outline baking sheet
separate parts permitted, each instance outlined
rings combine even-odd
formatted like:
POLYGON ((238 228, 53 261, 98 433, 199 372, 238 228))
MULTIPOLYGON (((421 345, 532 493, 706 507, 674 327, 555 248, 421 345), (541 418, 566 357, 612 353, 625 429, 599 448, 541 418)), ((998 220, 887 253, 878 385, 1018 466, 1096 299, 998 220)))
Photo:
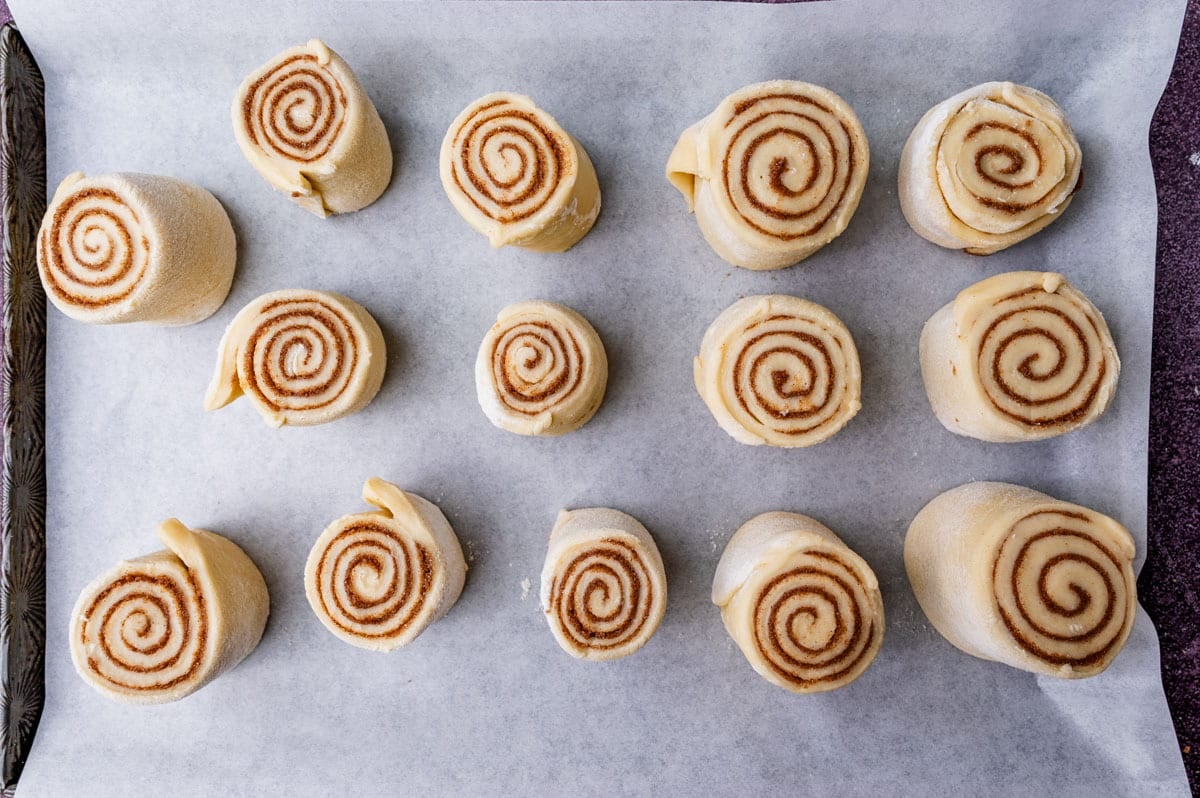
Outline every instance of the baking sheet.
POLYGON ((783 7, 656 3, 535 4, 221 3, 185 8, 146 1, 57 4, 9 0, 47 79, 50 189, 70 170, 166 172, 207 186, 228 208, 239 238, 239 269, 229 301, 210 321, 182 329, 84 326, 50 313, 47 394, 48 470, 47 705, 20 791, 29 795, 228 794, 617 793, 642 794, 1188 794, 1158 671, 1158 648, 1150 621, 1140 610, 1129 644, 1105 675, 1076 683, 1038 677, 960 654, 926 624, 905 579, 901 554, 906 523, 932 495, 972 478, 1016 481, 1116 516, 1145 548, 1146 440, 1156 214, 1146 130, 1173 58, 1184 2, 834 2, 783 7), (709 249, 662 170, 677 134, 740 85, 781 76, 830 86, 854 106, 871 140, 871 173, 861 206, 844 236, 798 268, 759 274, 724 265, 709 249), (1022 268, 1062 270, 1105 312, 1123 358, 1121 384, 1107 416, 1085 431, 1047 442, 1007 446, 960 439, 939 427, 924 398, 915 352, 922 322, 963 287, 987 275, 1022 268), (80 588, 116 560, 158 549, 153 527, 169 514, 235 538, 259 564, 271 588, 272 614, 262 645, 242 665, 180 704, 136 708, 109 703, 74 675, 67 649, 68 612, 80 588), (988 258, 971 258, 926 244, 906 227, 894 191, 897 158, 908 130, 928 107, 968 85, 1007 78, 1045 90, 1064 106, 1085 150, 1086 185, 1062 220, 1028 242, 988 258), (759 679, 727 636, 707 595, 725 539, 751 515, 776 508, 809 513, 831 526, 877 570, 887 610, 886 642, 876 663, 851 687, 829 694, 796 697, 759 679), (853 331, 862 357, 864 408, 841 434, 814 449, 789 451, 740 446, 719 429, 692 388, 691 361, 707 323, 740 295, 797 293, 831 307, 853 331), (240 78, 277 51, 319 35, 348 60, 380 110, 398 155, 393 187, 364 213, 321 221, 272 192, 241 157, 230 130, 229 103, 240 78), (345 646, 322 628, 305 601, 301 573, 311 543, 333 517, 363 509, 359 490, 367 477, 382 476, 439 503, 462 539, 471 568, 460 603, 409 648, 384 656, 345 646), (437 151, 447 124, 472 98, 500 88, 529 93, 587 146, 600 178, 605 206, 593 232, 565 256, 492 249, 455 214, 437 181, 437 151), (246 401, 210 415, 200 409, 221 331, 242 305, 264 291, 294 286, 336 290, 362 301, 382 324, 389 346, 389 372, 380 396, 363 413, 322 427, 269 430, 246 401), (664 625, 641 653, 613 664, 577 663, 557 649, 538 606, 536 586, 549 530, 560 507, 610 505, 637 515, 656 536, 668 569, 670 600, 664 625), (472 365, 479 342, 501 306, 526 298, 556 299, 586 314, 606 342, 611 370, 607 399, 593 422, 562 439, 527 439, 492 428, 475 403, 472 365))

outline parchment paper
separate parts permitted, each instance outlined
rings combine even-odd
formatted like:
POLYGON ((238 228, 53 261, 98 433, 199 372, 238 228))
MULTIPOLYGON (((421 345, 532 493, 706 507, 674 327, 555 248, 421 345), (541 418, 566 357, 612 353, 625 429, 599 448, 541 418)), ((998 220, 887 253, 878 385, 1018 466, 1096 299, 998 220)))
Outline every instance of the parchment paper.
POLYGON ((175 175, 209 187, 227 207, 239 236, 239 271, 228 303, 208 322, 182 329, 83 326, 51 311, 47 395, 49 509, 47 704, 21 795, 402 795, 443 794, 1186 795, 1187 786, 1159 679, 1155 630, 1141 611, 1125 651, 1103 676, 1075 683, 1046 679, 960 654, 921 615, 903 573, 902 540, 909 519, 936 493, 974 478, 1020 482, 1116 516, 1145 544, 1148 383, 1156 213, 1146 131, 1173 57, 1184 2, 834 2, 785 7, 657 3, 408 5, 329 3, 50 3, 10 0, 47 80, 50 187, 70 171, 137 170, 175 175), (782 76, 832 87, 857 109, 871 141, 871 175, 859 210, 843 237, 798 268, 759 274, 727 266, 710 251, 662 170, 677 135, 740 85, 782 76), (923 397, 916 346, 923 320, 967 285, 989 274, 1023 268, 1062 270, 1106 312, 1124 363, 1115 405, 1088 430, 1035 445, 994 445, 956 437, 939 426, 923 397), (233 537, 258 562, 271 588, 272 614, 262 646, 240 666, 182 703, 148 708, 118 706, 95 693, 74 674, 66 647, 69 609, 84 584, 117 560, 159 549, 153 527, 168 515, 233 537), (1065 107, 1085 151, 1086 184, 1063 219, 1028 242, 986 259, 928 245, 905 226, 894 191, 903 139, 925 109, 966 86, 1005 78, 1044 89, 1065 107), (828 695, 796 697, 759 679, 726 634, 708 595, 714 566, 730 533, 753 514, 777 508, 810 513, 840 533, 879 574, 887 611, 886 641, 877 661, 855 685, 828 695), (833 440, 806 451, 740 446, 719 429, 692 388, 691 362, 707 324, 740 295, 794 292, 829 306, 850 326, 862 354, 864 410, 833 440), (277 51, 318 35, 348 59, 380 110, 399 157, 394 183, 379 203, 356 215, 320 221, 275 194, 241 157, 230 130, 229 103, 240 78, 277 51), (463 541, 472 567, 461 602, 408 649, 384 656, 348 647, 323 630, 303 597, 302 566, 316 536, 335 516, 362 510, 361 484, 380 475, 439 503, 463 541), (211 415, 200 410, 222 329, 243 304, 264 291, 293 286, 338 290, 368 305, 387 333, 390 369, 381 394, 364 413, 319 428, 270 430, 245 401, 211 415), (604 210, 593 232, 565 256, 492 249, 454 213, 437 180, 437 150, 448 123, 472 98, 500 88, 529 93, 587 146, 602 183, 604 210), (671 602, 662 628, 641 653, 613 664, 577 663, 557 649, 537 603, 537 581, 551 524, 560 507, 613 506, 637 515, 655 534, 668 568, 671 602), (583 312, 602 334, 612 366, 607 400, 591 424, 561 439, 527 439, 492 428, 475 403, 472 365, 479 342, 502 305, 531 297, 561 301, 583 312))

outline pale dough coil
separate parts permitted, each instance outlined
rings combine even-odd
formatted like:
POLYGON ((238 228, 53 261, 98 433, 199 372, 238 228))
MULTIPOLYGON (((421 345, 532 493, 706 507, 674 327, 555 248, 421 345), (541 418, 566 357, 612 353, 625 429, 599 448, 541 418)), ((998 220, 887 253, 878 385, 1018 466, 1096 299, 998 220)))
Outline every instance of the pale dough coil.
POLYGON ((802 448, 824 441, 841 429, 861 408, 861 370, 855 343, 845 325, 828 309, 803 299, 784 295, 748 296, 723 311, 706 331, 694 367, 695 387, 722 429, 743 444, 802 448))
POLYGON ((236 264, 236 244, 233 228, 222 206, 207 190, 171 177, 132 173, 118 173, 88 177, 78 171, 64 178, 55 192, 40 229, 37 249, 39 273, 48 298, 65 314, 84 323, 144 322, 166 326, 191 324, 209 317, 222 305, 230 289, 236 264))
POLYGON ((440 173, 443 187, 454 208, 474 229, 486 236, 493 247, 513 245, 540 252, 563 252, 578 242, 592 227, 600 213, 601 195, 595 171, 583 146, 528 97, 506 91, 486 95, 467 106, 452 123, 443 140, 440 157, 440 173))
POLYGON ((364 307, 345 297, 324 291, 294 289, 265 293, 243 308, 229 325, 220 343, 216 369, 205 399, 205 410, 217 410, 245 394, 271 426, 320 424, 361 410, 373 399, 382 384, 386 363, 386 346, 379 326, 364 307))
POLYGON ((768 512, 755 517, 738 529, 727 545, 718 564, 712 587, 712 602, 720 607, 725 627, 755 671, 771 683, 796 693, 822 692, 839 688, 858 678, 870 666, 881 647, 884 634, 884 610, 876 576, 868 564, 841 541, 832 531, 810 517, 788 512, 768 512))
POLYGON ((422 631, 449 611, 463 590, 467 567, 458 539, 448 521, 435 504, 374 477, 364 484, 363 499, 379 510, 345 516, 333 522, 316 541, 306 563, 304 579, 307 599, 321 623, 338 638, 352 645, 376 651, 389 651, 412 642, 422 631))
POLYGON ((992 482, 974 482, 946 491, 927 504, 912 521, 905 540, 904 559, 912 589, 930 622, 950 643, 968 654, 1036 673, 1067 678, 1082 678, 1100 673, 1113 661, 1129 636, 1136 609, 1136 586, 1132 567, 1135 551, 1133 539, 1122 525, 1107 516, 1021 486, 992 482))
POLYGON ((1100 311, 1059 273, 1015 272, 991 277, 967 288, 928 320, 920 337, 920 362, 927 395, 939 422, 955 433, 987 441, 1012 442, 1042 439, 1072 431, 1095 421, 1112 402, 1121 365, 1113 339, 1100 311))
POLYGON ((562 305, 541 301, 526 301, 504 308, 482 342, 476 361, 476 383, 478 400, 487 417, 495 426, 518 434, 549 436, 560 435, 578 428, 592 418, 603 400, 608 376, 607 358, 602 342, 592 326, 582 315, 562 305))
POLYGON ((802 261, 843 233, 859 203, 869 170, 869 149, 865 132, 850 106, 830 90, 801 81, 779 80, 746 86, 724 99, 710 115, 684 131, 667 161, 667 178, 683 193, 690 211, 694 211, 704 238, 721 258, 732 264, 754 270, 780 269, 802 261))
POLYGON ((1008 82, 990 82, 968 89, 931 108, 916 125, 902 151, 898 180, 901 208, 912 229, 932 243, 978 255, 988 255, 1011 246, 1040 231, 1060 216, 1082 184, 1082 155, 1078 141, 1061 108, 1043 92, 1008 82))
POLYGON ((74 607, 70 627, 70 650, 75 667, 85 681, 109 698, 135 704, 165 703, 187 696, 235 666, 255 649, 262 635, 269 612, 269 597, 265 580, 249 557, 233 541, 204 530, 188 528, 173 518, 160 525, 158 533, 167 550, 119 563, 85 588, 74 607))
POLYGON ((235 137, 246 159, 277 190, 289 195, 298 205, 318 216, 356 211, 373 203, 386 189, 392 177, 393 158, 388 136, 377 110, 347 63, 320 40, 285 50, 245 78, 232 101, 232 117, 235 137))
POLYGON ((667 586, 662 558, 649 531, 631 515, 603 507, 560 512, 552 532, 541 578, 541 603, 554 637, 564 651, 577 658, 588 660, 613 660, 640 650, 656 631, 666 610, 667 586))

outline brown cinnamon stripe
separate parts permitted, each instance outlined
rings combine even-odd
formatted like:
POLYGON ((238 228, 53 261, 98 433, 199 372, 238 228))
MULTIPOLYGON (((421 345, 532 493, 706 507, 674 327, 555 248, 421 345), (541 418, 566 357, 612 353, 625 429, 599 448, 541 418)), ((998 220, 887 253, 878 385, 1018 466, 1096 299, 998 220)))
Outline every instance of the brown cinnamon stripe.
POLYGON ((132 207, 114 190, 96 187, 85 187, 69 194, 55 209, 50 224, 44 228, 39 242, 46 285, 61 302, 88 308, 104 307, 124 300, 138 288, 151 254, 149 241, 139 228, 141 223, 132 207), (114 227, 119 242, 110 242, 110 251, 106 260, 93 264, 80 260, 79 254, 69 247, 83 226, 85 236, 88 230, 105 231, 102 227, 88 221, 96 216, 106 220, 114 227), (125 289, 96 297, 81 295, 71 288, 103 288, 115 285, 128 277, 136 265, 141 267, 125 289), (126 209, 136 227, 132 230, 112 211, 102 204, 109 203, 126 209), (103 273, 115 269, 109 276, 90 277, 80 271, 103 273), (119 264, 113 261, 116 251, 123 253, 119 264), (63 249, 63 241, 68 241, 68 250, 63 249))
POLYGON ((257 322, 252 332, 241 345, 242 371, 248 378, 242 386, 243 390, 256 396, 268 407, 276 411, 284 410, 273 397, 298 398, 320 397, 342 382, 340 390, 328 397, 292 410, 316 410, 327 406, 338 400, 351 380, 358 364, 360 342, 350 321, 338 308, 318 298, 274 300, 259 308, 257 322), (286 353, 291 346, 302 346, 310 357, 314 355, 303 333, 311 333, 324 342, 323 330, 332 342, 333 352, 319 354, 334 358, 334 366, 328 378, 321 382, 302 388, 296 388, 276 379, 267 359, 263 359, 264 369, 256 369, 257 352, 278 350, 279 358, 274 365, 284 377, 288 376, 285 366, 286 353))
MULTIPOLYGON (((754 605, 754 642, 759 655, 780 678, 798 686, 809 687, 825 683, 836 683, 862 666, 872 648, 878 631, 872 608, 860 605, 859 596, 868 594, 861 582, 852 585, 830 567, 817 564, 798 566, 776 576, 762 588, 754 605), (828 611, 837 612, 839 595, 848 596, 851 609, 848 619, 839 613, 834 620, 834 630, 822 647, 812 648, 791 637, 789 644, 812 657, 806 660, 798 659, 786 651, 779 637, 779 629, 791 630, 794 617, 800 613, 816 620, 820 613, 820 608, 802 605, 785 619, 778 618, 785 605, 797 598, 814 598, 823 603, 828 611), (829 586, 801 584, 791 589, 784 586, 793 580, 814 578, 827 582, 829 586), (837 666, 837 671, 817 677, 804 676, 803 672, 837 666), (762 639, 759 620, 766 612, 767 640, 762 639), (763 607, 767 600, 772 600, 771 606, 763 607)), ((831 552, 807 551, 806 557, 827 561, 852 574, 855 570, 831 552)))
POLYGON ((454 138, 461 141, 452 169, 452 177, 459 191, 482 213, 495 221, 506 224, 518 222, 532 216, 541 210, 570 170, 571 156, 557 132, 548 128, 532 113, 515 108, 506 100, 498 100, 479 107, 460 127, 454 138), (516 177, 506 181, 500 179, 491 171, 483 157, 478 158, 485 171, 482 177, 470 168, 473 153, 481 153, 493 137, 504 134, 526 143, 533 152, 532 176, 528 171, 530 166, 522 149, 514 143, 502 143, 499 149, 520 159, 520 167, 516 177), (542 141, 535 140, 525 128, 515 125, 500 125, 489 129, 478 142, 475 136, 483 126, 497 119, 512 119, 522 121, 534 129, 542 141), (474 190, 489 202, 512 211, 495 217, 463 183, 464 177, 474 190), (496 194, 518 184, 528 177, 528 185, 514 197, 504 198, 496 194), (544 194, 540 201, 522 210, 515 210, 540 193, 544 194), (553 186, 547 186, 550 161, 556 181, 553 186))
POLYGON ((613 538, 602 538, 590 549, 577 555, 568 563, 557 567, 550 589, 550 605, 561 627, 575 643, 584 648, 607 649, 618 647, 635 639, 649 619, 654 598, 648 565, 637 548, 624 541, 613 538), (589 607, 594 591, 600 591, 601 606, 611 606, 612 610, 606 615, 593 615, 589 607), (606 576, 620 586, 628 581, 629 591, 614 597, 609 592, 606 576), (576 594, 582 582, 584 595, 582 602, 576 602, 576 594))
MULTIPOLYGON (((738 119, 758 103, 773 100, 785 100, 809 106, 836 117, 834 110, 811 97, 792 93, 776 93, 745 99, 734 107, 734 115, 724 124, 727 129, 735 122, 740 121, 740 126, 732 135, 722 161, 723 184, 727 200, 747 225, 761 234, 786 241, 807 237, 822 229, 843 205, 858 158, 853 138, 845 122, 838 117, 838 122, 848 142, 848 163, 844 173, 840 168, 832 138, 819 119, 802 111, 784 110, 767 111, 744 121, 738 119), (773 137, 783 135, 791 137, 808 150, 814 168, 803 188, 795 191, 782 184, 781 175, 787 168, 786 159, 773 159, 770 169, 772 189, 786 197, 798 196, 816 184, 817 146, 810 137, 781 125, 759 133, 747 146, 739 162, 736 176, 731 170, 731 158, 739 140, 748 128, 770 117, 805 119, 817 126, 825 136, 824 144, 834 155, 834 174, 829 184, 837 191, 836 200, 825 214, 801 230, 790 233, 771 231, 752 220, 740 206, 733 193, 733 185, 738 185, 747 201, 755 211, 778 221, 791 222, 810 217, 811 211, 785 212, 760 200, 751 190, 749 164, 756 150, 773 137)), ((813 206, 818 208, 824 201, 824 197, 813 206)))
MULTIPOLYGON (((748 368, 745 362, 749 351, 756 343, 766 338, 790 338, 804 342, 820 353, 830 388, 827 395, 796 411, 778 408, 772 401, 773 397, 764 397, 756 390, 752 391, 755 406, 777 420, 789 420, 817 415, 827 408, 829 401, 835 393, 833 385, 838 377, 832 356, 823 340, 813 334, 798 330, 769 330, 749 339, 739 350, 734 362, 733 377, 737 401, 744 411, 757 418, 744 391, 742 375, 749 369, 748 383, 752 386, 757 385, 757 375, 769 355, 784 353, 801 361, 813 376, 809 389, 787 393, 783 388, 792 375, 785 373, 772 373, 772 383, 781 397, 790 399, 796 396, 810 396, 815 387, 819 373, 813 360, 804 352, 781 345, 758 354, 748 368)), ((747 332, 762 324, 774 321, 793 321, 810 325, 812 320, 788 315, 774 315, 747 328, 747 332)), ((823 422, 804 427, 775 430, 783 434, 794 435, 806 434, 823 422)))
POLYGON ((345 111, 347 104, 345 93, 339 80, 330 71, 319 64, 315 55, 302 54, 290 57, 280 62, 250 85, 243 99, 242 110, 244 127, 251 141, 261 149, 273 156, 302 163, 310 163, 325 156, 337 140, 345 121, 345 115, 338 117, 336 105, 345 111), (305 94, 313 106, 312 121, 307 127, 297 126, 289 111, 303 100, 292 97, 282 115, 292 130, 281 130, 273 125, 279 104, 298 91, 305 94), (273 137, 304 154, 300 156, 279 148, 273 137), (259 128, 267 135, 265 141, 258 136, 259 128))
MULTIPOLYGON (((992 577, 997 609, 1006 628, 1016 643, 1027 652, 1050 664, 1077 667, 1088 667, 1102 661, 1123 638, 1127 624, 1124 620, 1105 638, 1096 640, 1112 623, 1118 601, 1118 590, 1125 591, 1125 584, 1115 585, 1105 570, 1096 561, 1076 552, 1062 552, 1030 566, 1027 562, 1030 548, 1038 541, 1056 537, 1073 538, 1086 541, 1101 551, 1117 572, 1123 572, 1122 565, 1115 555, 1094 536, 1074 528, 1058 525, 1032 535, 1023 541, 1014 559, 1011 573, 1000 573, 1000 564, 1005 550, 1013 541, 1008 537, 997 551, 992 577), (1074 562, 1088 567, 1103 583, 1105 609, 1097 623, 1076 633, 1063 635, 1048 630, 1031 615, 1019 585, 1021 575, 1028 566, 1038 568, 1038 605, 1054 616, 1069 619, 1078 617, 1097 599, 1078 584, 1071 582, 1070 589, 1078 603, 1073 607, 1063 606, 1049 595, 1046 584, 1051 569, 1064 562, 1074 562), (1053 652, 1029 637, 998 598, 1004 589, 1010 593, 1021 621, 1046 640, 1086 646, 1080 654, 1074 656, 1053 652)), ((1090 523, 1089 516, 1076 512, 1057 510, 1041 510, 1024 516, 1012 525, 1013 531, 1020 524, 1041 515, 1054 516, 1090 523)), ((1129 595, 1122 593, 1122 603, 1129 602, 1129 595)))
MULTIPOLYGON (((499 397, 505 406, 520 414, 534 416, 544 412, 548 408, 532 409, 513 401, 514 396, 526 402, 541 402, 552 398, 551 406, 563 402, 575 392, 588 366, 579 343, 568 328, 541 321, 521 320, 498 336, 492 351, 493 374, 497 384, 499 397), (557 372, 555 377, 544 385, 517 385, 510 379, 508 366, 513 358, 509 353, 512 348, 528 344, 529 336, 548 347, 551 356, 560 351, 567 357, 562 365, 551 363, 557 372), (512 335, 513 331, 526 327, 533 327, 545 332, 538 334, 531 330, 512 335), (570 353, 574 352, 576 368, 572 371, 570 353)), ((536 349, 535 360, 524 364, 528 367, 536 366, 543 354, 536 349)))
MULTIPOLYGON (((1033 304, 1014 308, 995 317, 981 335, 977 355, 977 366, 980 374, 990 372, 993 380, 1006 398, 1023 407, 1034 408, 1058 402, 1077 392, 1087 375, 1093 355, 1087 344, 1087 337, 1078 324, 1060 309, 1046 304, 1033 304), (1032 365, 1036 358, 1032 355, 1021 360, 1017 368, 1020 375, 1031 382, 1042 382, 1057 376, 1065 365, 1068 345, 1046 328, 1029 328, 1010 333, 996 345, 995 356, 990 364, 983 363, 984 352, 996 327, 1013 316, 1034 311, 1046 313, 1058 317, 1071 331, 1082 358, 1078 377, 1064 390, 1052 396, 1036 399, 1024 396, 1013 390, 1001 369, 1001 362, 1006 349, 1022 339, 1034 336, 1050 341, 1058 353, 1058 360, 1053 368, 1043 374, 1034 373, 1032 365)), ((1015 413, 1002 406, 989 391, 984 391, 990 403, 997 411, 1019 423, 1034 428, 1071 424, 1085 417, 1090 411, 1107 373, 1108 361, 1101 351, 1097 374, 1083 394, 1079 403, 1068 411, 1049 417, 1033 418, 1015 413)), ((1044 292, 1037 288, 1030 288, 997 300, 996 304, 1031 294, 1044 292)), ((1104 339, 1095 323, 1088 314, 1084 313, 1098 341, 1104 339)))
MULTIPOLYGON (((134 692, 147 692, 168 690, 195 677, 204 662, 207 647, 208 625, 205 597, 194 577, 188 572, 186 590, 170 574, 153 575, 140 573, 127 573, 114 580, 95 596, 84 613, 85 622, 80 625, 80 641, 83 650, 90 650, 87 643, 89 629, 93 624, 97 608, 113 593, 129 588, 130 592, 120 595, 99 621, 99 627, 95 636, 106 661, 120 670, 133 674, 152 674, 172 669, 188 648, 194 634, 196 641, 194 653, 186 671, 166 681, 150 685, 129 684, 104 672, 95 658, 89 655, 88 667, 95 676, 117 687, 134 692), (179 633, 183 638, 178 651, 166 660, 148 667, 125 661, 114 651, 105 633, 114 614, 127 601, 148 602, 161 612, 165 620, 165 627, 158 641, 141 648, 125 639, 122 631, 121 642, 131 649, 147 656, 156 653, 170 643, 175 630, 170 606, 144 588, 138 589, 139 585, 154 585, 169 594, 179 611, 179 633), (196 617, 194 621, 188 607, 189 596, 194 597, 196 604, 196 617)), ((143 628, 148 631, 149 623, 147 619, 143 628)))
POLYGON ((363 519, 348 524, 331 539, 322 552, 316 569, 317 593, 324 616, 347 634, 364 639, 392 638, 404 633, 424 609, 435 580, 436 563, 432 552, 422 543, 411 539, 376 521, 363 519), (366 567, 381 575, 389 561, 396 576, 403 574, 402 588, 394 580, 380 598, 364 599, 353 590, 352 577, 356 569, 366 567), (351 543, 339 552, 333 563, 328 563, 329 554, 340 540, 360 534, 373 536, 365 540, 351 543), (333 577, 344 567, 345 575, 342 585, 351 606, 343 605, 333 577), (347 622, 383 627, 376 631, 370 632, 350 627, 347 622), (355 614, 379 606, 379 612, 366 615, 355 614), (327 593, 334 601, 333 613, 326 599, 327 593))

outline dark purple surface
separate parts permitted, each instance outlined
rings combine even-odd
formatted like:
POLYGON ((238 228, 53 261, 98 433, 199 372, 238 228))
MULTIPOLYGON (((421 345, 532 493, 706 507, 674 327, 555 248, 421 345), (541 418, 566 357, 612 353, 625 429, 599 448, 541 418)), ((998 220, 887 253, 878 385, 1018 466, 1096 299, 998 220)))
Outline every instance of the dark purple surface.
MULTIPOLYGON (((1159 215, 1151 395, 1149 489, 1149 555, 1139 579, 1140 599, 1157 626, 1162 649, 1163 680, 1193 791, 1200 792, 1200 570, 1195 565, 1200 562, 1200 0, 1189 0, 1175 66, 1151 125, 1149 145, 1157 184, 1159 215)), ((5 0, 0 0, 0 24, 12 19, 5 0)))

